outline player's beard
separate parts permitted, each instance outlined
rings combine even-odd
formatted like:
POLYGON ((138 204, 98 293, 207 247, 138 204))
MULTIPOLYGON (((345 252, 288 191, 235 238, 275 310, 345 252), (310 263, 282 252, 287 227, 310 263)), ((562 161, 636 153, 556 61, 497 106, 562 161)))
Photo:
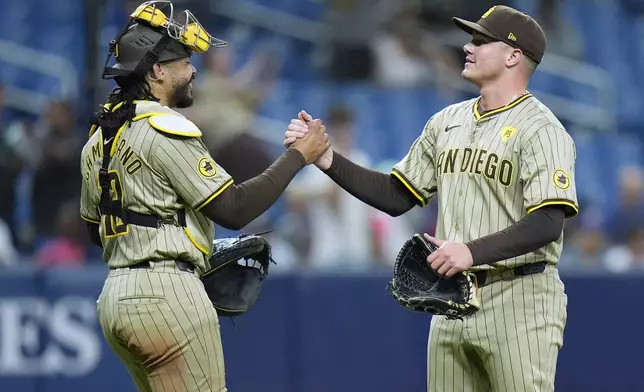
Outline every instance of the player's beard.
POLYGON ((194 76, 183 83, 178 84, 174 89, 172 93, 170 101, 174 104, 170 107, 183 108, 187 108, 192 106, 193 102, 192 89, 190 84, 194 78, 194 76))

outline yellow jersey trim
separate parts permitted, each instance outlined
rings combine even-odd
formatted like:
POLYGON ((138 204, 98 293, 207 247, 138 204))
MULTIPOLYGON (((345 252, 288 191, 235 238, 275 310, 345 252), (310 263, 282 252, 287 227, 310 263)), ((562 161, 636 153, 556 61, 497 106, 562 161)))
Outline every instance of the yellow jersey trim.
POLYGON ((95 224, 99 224, 102 223, 98 220, 93 219, 86 217, 82 215, 81 214, 81 219, 82 219, 87 222, 95 224))
POLYGON ((231 185, 235 182, 232 178, 229 180, 203 202, 198 205, 195 209, 195 211, 199 211, 220 194, 231 185))
POLYGON ((518 98, 512 102, 503 107, 492 110, 481 115, 478 109, 480 103, 481 97, 476 100, 473 107, 473 112, 475 117, 477 121, 490 117, 494 115, 510 109, 516 106, 527 99, 533 96, 533 95, 529 93, 518 98))
POLYGON ((146 113, 133 117, 132 122, 134 122, 142 119, 145 118, 156 115, 164 114, 166 113, 153 112, 149 112, 151 113, 146 113))
POLYGON ((198 243, 187 227, 184 227, 184 231, 186 234, 191 243, 200 251, 205 255, 208 256, 210 253, 206 248, 198 243))
POLYGON ((112 144, 110 151, 110 157, 113 157, 116 152, 117 147, 117 143, 121 135, 121 134, 128 125, 130 121, 126 121, 119 129, 115 135, 112 144))
MULTIPOLYGON (((121 134, 130 123, 130 122, 131 121, 126 121, 119 129, 116 134, 112 143, 112 146, 110 152, 110 157, 114 156, 116 152, 117 147, 117 143, 121 135, 121 134)), ((158 113, 146 113, 135 117, 131 120, 133 122, 137 121, 144 118, 150 117, 156 115, 160 114, 158 113)))
POLYGON ((89 137, 91 137, 94 133, 98 127, 95 123, 94 125, 91 126, 90 129, 88 136, 89 137))
POLYGON ((394 170, 390 173, 400 180, 411 192, 421 203, 421 206, 424 207, 426 203, 425 199, 422 196, 404 177, 403 175, 394 170))
POLYGON ((538 209, 550 205, 561 205, 566 206, 571 208, 573 212, 572 214, 566 214, 566 218, 572 218, 578 215, 579 210, 577 206, 573 202, 565 200, 547 200, 537 205, 532 207, 527 208, 527 213, 529 214, 538 209))

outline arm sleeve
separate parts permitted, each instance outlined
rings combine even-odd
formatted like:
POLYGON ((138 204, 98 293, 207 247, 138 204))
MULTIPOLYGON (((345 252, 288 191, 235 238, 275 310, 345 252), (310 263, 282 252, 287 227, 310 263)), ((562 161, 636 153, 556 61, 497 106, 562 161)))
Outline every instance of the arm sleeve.
POLYGON ((437 181, 435 161, 435 125, 437 121, 437 116, 433 116, 426 124, 421 135, 415 140, 406 156, 392 168, 391 175, 398 179, 418 201, 419 204, 424 207, 435 194, 437 190, 437 181))
POLYGON ((576 216, 578 212, 578 206, 575 182, 575 164, 576 154, 573 140, 565 130, 554 126, 546 126, 538 130, 529 139, 522 143, 521 150, 521 179, 523 183, 524 199, 524 206, 528 214, 542 207, 549 205, 562 205, 565 211, 566 219, 576 216))
POLYGON ((205 215, 216 223, 228 229, 239 230, 258 217, 277 201, 280 196, 299 171, 306 165, 305 159, 301 153, 294 149, 288 149, 279 159, 261 174, 238 185, 234 185, 227 188, 215 199, 207 203, 202 211, 205 215))
POLYGON ((153 158, 154 165, 165 176, 181 198, 197 212, 219 195, 228 187, 233 184, 233 179, 226 171, 213 160, 205 145, 200 138, 172 137, 164 135, 158 146, 153 158))
POLYGON ((490 264, 532 252, 556 240, 562 233, 565 217, 565 205, 549 205, 538 209, 502 231, 466 243, 472 254, 474 265, 490 264))
POLYGON ((408 211, 416 205, 417 199, 410 193, 405 188, 399 181, 390 175, 365 168, 352 162, 340 154, 334 151, 331 167, 325 172, 330 178, 350 194, 369 205, 392 216, 398 216, 408 211))

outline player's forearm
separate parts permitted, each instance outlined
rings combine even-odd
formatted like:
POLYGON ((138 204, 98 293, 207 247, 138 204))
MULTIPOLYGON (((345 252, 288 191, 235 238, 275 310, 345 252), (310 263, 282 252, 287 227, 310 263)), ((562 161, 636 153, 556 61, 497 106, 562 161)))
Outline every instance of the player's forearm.
POLYGON ((280 158, 261 174, 238 185, 229 187, 201 210, 204 214, 216 223, 231 230, 239 230, 258 217, 274 204, 300 170, 307 164, 301 153, 294 149, 288 149, 280 158))
POLYGON ((561 234, 565 218, 565 211, 559 206, 547 206, 538 209, 502 231, 466 243, 473 256, 474 265, 490 264, 532 252, 556 240, 561 234))
POLYGON ((403 214, 415 206, 415 199, 411 193, 396 179, 387 174, 371 170, 363 167, 352 162, 338 153, 334 152, 331 166, 325 172, 328 176, 346 191, 363 202, 392 216, 398 216, 403 214))

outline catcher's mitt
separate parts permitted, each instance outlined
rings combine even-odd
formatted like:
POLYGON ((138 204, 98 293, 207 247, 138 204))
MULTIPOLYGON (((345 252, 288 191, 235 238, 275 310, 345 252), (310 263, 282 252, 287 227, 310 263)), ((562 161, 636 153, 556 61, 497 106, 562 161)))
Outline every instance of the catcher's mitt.
POLYGON ((220 316, 228 317, 241 315, 250 309, 258 297, 262 284, 268 273, 270 263, 274 262, 271 256, 271 246, 265 238, 257 234, 242 234, 235 238, 215 239, 213 253, 210 259, 211 269, 201 277, 206 292, 220 316))
POLYGON ((420 234, 416 234, 404 244, 397 257, 395 264, 393 277, 388 286, 390 293, 399 304, 410 310, 445 316, 449 319, 461 319, 465 316, 475 313, 480 308, 480 304, 477 293, 478 289, 475 275, 465 272, 458 273, 450 278, 443 277, 433 270, 426 260, 431 253, 437 250, 436 246, 427 242, 420 234))

